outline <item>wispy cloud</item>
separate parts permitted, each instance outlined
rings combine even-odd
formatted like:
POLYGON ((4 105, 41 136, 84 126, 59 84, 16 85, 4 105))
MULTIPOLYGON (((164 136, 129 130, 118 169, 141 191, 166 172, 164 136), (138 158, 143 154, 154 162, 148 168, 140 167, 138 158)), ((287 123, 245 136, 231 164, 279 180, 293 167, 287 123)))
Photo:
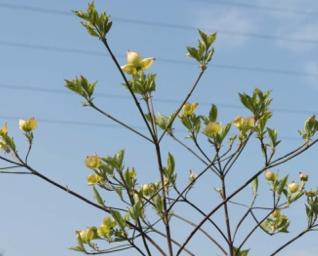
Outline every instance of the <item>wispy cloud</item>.
POLYGON ((253 31, 255 28, 255 22, 252 22, 252 20, 245 16, 238 10, 226 10, 222 11, 213 9, 209 10, 205 9, 201 9, 195 13, 196 17, 195 20, 196 26, 206 29, 210 31, 215 31, 219 32, 218 44, 222 45, 226 44, 226 46, 236 46, 241 44, 245 42, 246 38, 244 37, 230 37, 227 32, 236 32, 247 33, 253 31))
MULTIPOLYGON (((296 14, 298 11, 311 12, 312 5, 317 6, 313 0, 289 0, 287 5, 285 0, 255 0, 253 4, 263 6, 265 10, 257 10, 240 8, 235 6, 226 8, 217 8, 213 5, 207 5, 197 9, 193 12, 195 25, 202 28, 206 28, 220 32, 219 39, 220 45, 235 46, 248 42, 248 37, 230 36, 225 32, 266 34, 280 36, 286 38, 291 38, 309 40, 318 40, 318 20, 312 16, 296 14)), ((295 42, 283 40, 277 40, 275 45, 285 51, 299 54, 313 50, 318 45, 310 42, 295 42)))

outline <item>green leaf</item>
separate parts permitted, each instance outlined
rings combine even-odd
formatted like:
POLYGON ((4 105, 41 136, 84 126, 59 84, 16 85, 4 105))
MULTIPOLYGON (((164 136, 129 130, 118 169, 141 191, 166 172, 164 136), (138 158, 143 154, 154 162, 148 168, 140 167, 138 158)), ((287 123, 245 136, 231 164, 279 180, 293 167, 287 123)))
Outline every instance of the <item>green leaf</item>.
POLYGON ((209 121, 214 122, 217 120, 218 113, 217 106, 213 104, 212 104, 211 108, 209 112, 209 121))
POLYGON ((258 183, 258 178, 256 177, 252 182, 252 184, 251 182, 252 190, 254 198, 257 196, 258 187, 259 181, 258 183))
POLYGON ((168 155, 167 161, 167 165, 165 169, 165 176, 169 179, 173 176, 175 168, 175 163, 173 155, 169 152, 168 155))
POLYGON ((240 92, 239 96, 242 104, 252 112, 254 113, 254 108, 253 103, 251 97, 244 93, 245 94, 241 94, 240 92))
POLYGON ((269 128, 267 128, 268 136, 269 134, 270 141, 272 148, 274 148, 282 141, 277 140, 277 130, 269 128))
POLYGON ((89 34, 94 37, 98 37, 99 39, 100 35, 99 34, 93 26, 93 25, 87 22, 81 22, 81 23, 86 29, 89 34))
POLYGON ((93 188, 94 197, 98 204, 105 207, 104 201, 100 195, 98 191, 95 187, 94 185, 93 188))
POLYGON ((301 198, 304 194, 304 191, 299 191, 301 192, 291 194, 291 195, 288 199, 288 203, 290 204, 296 201, 301 198))
POLYGON ((125 199, 123 197, 123 189, 120 187, 115 187, 114 190, 120 198, 121 200, 125 199))
POLYGON ((208 38, 207 34, 206 34, 200 30, 198 30, 198 31, 203 43, 204 43, 204 44, 206 48, 210 47, 208 46, 209 42, 208 43, 208 38))
POLYGON ((111 210, 111 214, 114 219, 119 226, 123 229, 125 228, 126 224, 126 222, 119 212, 115 210, 111 210))
POLYGON ((161 215, 163 211, 163 200, 162 198, 159 194, 157 195, 153 198, 154 208, 156 209, 157 213, 161 215))
POLYGON ((116 164, 117 169, 122 169, 123 167, 123 163, 125 152, 125 150, 123 149, 119 151, 119 153, 118 151, 114 157, 116 164))
POLYGON ((68 248, 71 250, 80 252, 84 252, 85 251, 84 248, 79 245, 77 246, 68 248))
POLYGON ((280 195, 282 193, 286 186, 288 180, 288 176, 286 176, 281 180, 280 180, 277 190, 277 194, 280 195))
POLYGON ((208 36, 208 42, 207 40, 208 43, 209 48, 215 41, 217 37, 217 32, 215 32, 211 34, 208 36))
POLYGON ((140 201, 139 201, 135 203, 133 207, 129 209, 129 213, 132 219, 137 220, 140 216, 141 218, 141 216, 143 212, 143 203, 140 201))
POLYGON ((250 249, 242 250, 237 249, 239 248, 234 248, 235 256, 248 256, 249 250, 250 249))
POLYGON ((83 97, 87 100, 91 100, 94 92, 95 87, 97 83, 97 82, 90 83, 85 77, 81 75, 79 78, 77 76, 75 79, 71 80, 65 80, 65 85, 67 88, 83 97))
POLYGON ((231 127, 231 123, 228 123, 223 129, 222 133, 220 137, 220 142, 221 144, 227 135, 231 127))
POLYGON ((214 54, 214 49, 210 49, 212 50, 209 50, 205 58, 205 62, 207 63, 211 61, 214 54))
POLYGON ((98 13, 98 12, 95 7, 94 2, 90 3, 89 3, 86 11, 74 11, 74 14, 83 20, 82 25, 85 27, 89 34, 95 37, 101 38, 105 38, 105 37, 109 31, 112 25, 112 21, 111 23, 110 18, 105 12, 98 13))
POLYGON ((197 49, 193 47, 187 47, 187 51, 189 56, 197 60, 198 61, 200 61, 200 58, 199 53, 197 49))

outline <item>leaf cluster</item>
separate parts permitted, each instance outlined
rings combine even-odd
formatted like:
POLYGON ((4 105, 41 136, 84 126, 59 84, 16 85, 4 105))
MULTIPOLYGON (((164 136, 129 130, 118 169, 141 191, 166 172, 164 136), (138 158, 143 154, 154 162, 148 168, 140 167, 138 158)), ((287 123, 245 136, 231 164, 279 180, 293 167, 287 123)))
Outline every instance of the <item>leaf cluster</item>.
POLYGON ((214 53, 214 49, 212 46, 216 39, 217 34, 213 33, 209 35, 200 30, 198 30, 200 38, 197 47, 187 47, 187 55, 193 58, 199 63, 202 70, 204 70, 207 68, 207 64, 211 61, 214 53))
POLYGON ((110 20, 110 16, 105 12, 100 13, 96 10, 94 2, 90 2, 92 3, 89 3, 86 11, 74 11, 74 14, 83 20, 81 23, 86 29, 89 34, 94 37, 98 37, 100 39, 104 39, 111 28, 112 24, 110 20))

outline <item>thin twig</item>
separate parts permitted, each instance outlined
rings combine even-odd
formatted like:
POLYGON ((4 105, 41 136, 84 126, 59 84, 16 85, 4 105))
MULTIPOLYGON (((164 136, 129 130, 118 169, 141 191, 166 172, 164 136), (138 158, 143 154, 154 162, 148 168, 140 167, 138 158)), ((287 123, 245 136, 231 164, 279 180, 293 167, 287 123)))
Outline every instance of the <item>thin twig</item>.
POLYGON ((226 202, 230 200, 237 194, 246 187, 256 178, 264 172, 267 168, 271 168, 282 164, 292 159, 310 148, 318 142, 318 138, 309 144, 306 144, 306 147, 300 147, 295 150, 291 151, 294 152, 291 154, 290 152, 274 161, 274 165, 272 162, 269 166, 263 168, 260 170, 245 182, 238 188, 228 196, 226 200, 224 200, 220 203, 203 219, 199 222, 197 226, 189 235, 184 242, 182 246, 177 252, 176 256, 180 255, 183 249, 183 247, 187 245, 188 243, 199 229, 208 219, 212 215, 222 207, 226 202))
POLYGON ((83 252, 87 255, 95 255, 106 254, 122 251, 127 250, 132 248, 132 246, 130 245, 121 245, 119 246, 115 246, 111 248, 105 250, 101 250, 97 252, 83 252))
POLYGON ((32 173, 28 172, 18 172, 4 171, 0 171, 0 174, 7 174, 22 175, 32 175, 32 173))
MULTIPOLYGON (((208 232, 201 228, 200 227, 200 232, 202 232, 202 234, 203 234, 217 246, 224 254, 225 255, 227 255, 227 253, 225 249, 211 236, 210 236, 208 232)), ((194 227, 196 226, 196 224, 186 219, 185 218, 174 213, 173 216, 194 227)))
POLYGON ((241 243, 238 248, 238 251, 240 251, 240 250, 250 237, 261 225, 275 210, 276 209, 273 209, 268 213, 259 221, 257 221, 257 224, 253 227, 251 231, 248 232, 248 233, 241 243))
MULTIPOLYGON (((206 216, 206 213, 197 206, 192 202, 189 201, 186 197, 182 195, 182 200, 189 205, 194 209, 200 213, 201 215, 206 216)), ((220 228, 219 227, 213 220, 209 218, 209 220, 208 220, 216 229, 224 239, 225 240, 228 245, 229 243, 229 242, 227 238, 220 228)), ((178 194, 179 195, 180 195, 180 191, 175 186, 174 188, 178 194)))
MULTIPOLYGON (((163 237, 166 237, 166 235, 160 231, 154 228, 154 227, 150 228, 152 229, 152 231, 163 237)), ((195 256, 195 254, 191 252, 191 251, 186 248, 183 250, 190 255, 193 256, 195 256)), ((181 245, 180 243, 173 239, 172 238, 172 242, 176 245, 180 247, 181 245)))
POLYGON ((306 229, 288 241, 281 246, 272 253, 271 252, 270 256, 274 256, 275 255, 281 251, 289 245, 300 238, 308 232, 310 231, 310 228, 308 228, 306 229))
POLYGON ((132 127, 121 121, 104 111, 102 110, 98 107, 92 102, 90 100, 89 104, 91 107, 106 117, 110 119, 115 122, 131 131, 136 134, 150 142, 153 143, 153 141, 145 135, 138 131, 132 127))
POLYGON ((189 92, 182 102, 177 110, 174 114, 172 118, 167 126, 168 127, 164 130, 159 139, 159 143, 160 143, 162 139, 173 124, 173 123, 185 104, 191 96, 193 92, 199 83, 204 73, 205 69, 201 69, 201 70, 197 78, 189 92))
POLYGON ((125 83, 129 91, 138 110, 147 127, 148 130, 151 135, 151 136, 154 140, 154 135, 148 122, 141 106, 136 96, 132 90, 132 89, 126 76, 121 68, 121 67, 116 57, 112 51, 106 39, 107 38, 102 38, 100 39, 110 55, 125 83))

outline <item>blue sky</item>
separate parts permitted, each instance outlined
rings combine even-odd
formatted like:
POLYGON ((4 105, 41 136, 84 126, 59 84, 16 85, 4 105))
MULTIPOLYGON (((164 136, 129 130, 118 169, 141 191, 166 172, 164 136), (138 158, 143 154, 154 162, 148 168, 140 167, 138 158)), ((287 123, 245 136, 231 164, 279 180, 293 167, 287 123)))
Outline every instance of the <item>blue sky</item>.
MULTIPOLYGON (((165 114, 173 112, 197 75, 198 69, 185 54, 185 47, 196 44, 197 36, 196 27, 218 32, 214 60, 193 97, 193 101, 202 102, 199 109, 200 113, 207 113, 210 102, 219 105, 220 117, 223 122, 231 120, 238 114, 248 114, 240 106, 237 93, 243 91, 250 92, 256 87, 266 90, 272 90, 274 116, 270 125, 277 128, 281 137, 286 139, 281 147, 281 152, 285 152, 301 143, 297 131, 301 128, 306 117, 317 112, 318 78, 318 19, 316 14, 309 14, 318 10, 318 3, 313 0, 254 0, 253 4, 270 8, 250 8, 218 1, 175 0, 153 1, 110 1, 98 0, 97 7, 106 9, 113 16, 114 24, 108 40, 122 63, 126 62, 123 57, 127 49, 139 51, 145 57, 152 56, 158 58, 151 71, 159 73, 155 100, 156 110, 165 114), (187 28, 136 24, 136 21, 181 25, 187 28)), ((15 136, 20 151, 24 152, 26 145, 17 125, 18 119, 34 116, 40 120, 35 136, 35 144, 30 159, 33 166, 52 178, 91 198, 91 190, 84 183, 89 172, 82 164, 86 155, 97 153, 101 155, 113 154, 121 148, 126 148, 126 162, 128 166, 135 166, 143 183, 156 178, 152 148, 137 137, 106 120, 90 109, 82 108, 79 97, 67 92, 64 86, 64 80, 83 74, 90 80, 98 82, 97 93, 105 96, 95 96, 98 105, 134 126, 143 129, 142 121, 139 116, 121 83, 120 77, 98 41, 88 36, 75 17, 63 14, 75 9, 84 9, 87 1, 26 1, 0 1, 0 46, 1 88, 0 123, 8 122, 11 134, 15 136), (44 8, 39 11, 24 6, 44 8), (62 12, 46 12, 44 9, 57 10, 62 12)), ((34 177, 8 176, 0 175, 0 186, 1 215, 0 222, 0 248, 6 256, 37 255, 55 256, 78 255, 66 249, 75 242, 74 231, 92 225, 98 225, 103 217, 101 213, 34 177)), ((313 149, 302 157, 279 169, 280 172, 289 171, 296 180, 299 169, 311 173, 312 187, 318 182, 316 155, 317 149, 313 149)), ((185 174, 189 168, 200 170, 200 164, 168 139, 164 143, 164 152, 171 151, 176 155, 177 168, 181 171, 180 178, 186 181, 185 174)), ((239 180, 245 177, 244 169, 252 170, 261 164, 254 155, 256 144, 252 144, 232 176, 231 187, 236 188, 239 180)), ((313 233, 301 240, 283 254, 290 256, 298 255, 311 256, 318 250, 316 243, 317 234, 313 233)), ((280 245, 284 238, 279 236, 275 241, 259 236, 254 242, 257 246, 268 240, 274 245, 280 245)), ((305 211, 300 203, 289 215, 301 220, 305 211)), ((268 255, 264 252, 256 248, 253 255, 268 255)), ((203 198, 199 202, 208 208, 210 202, 203 198)), ((213 184, 205 183, 208 192, 212 192, 213 184)), ((233 3, 251 4, 253 1, 233 1, 233 3)), ((291 228, 296 231, 302 223, 291 228)), ((196 239, 194 246, 202 245, 196 239)), ((177 134, 182 138, 186 135, 181 132, 177 134)))

